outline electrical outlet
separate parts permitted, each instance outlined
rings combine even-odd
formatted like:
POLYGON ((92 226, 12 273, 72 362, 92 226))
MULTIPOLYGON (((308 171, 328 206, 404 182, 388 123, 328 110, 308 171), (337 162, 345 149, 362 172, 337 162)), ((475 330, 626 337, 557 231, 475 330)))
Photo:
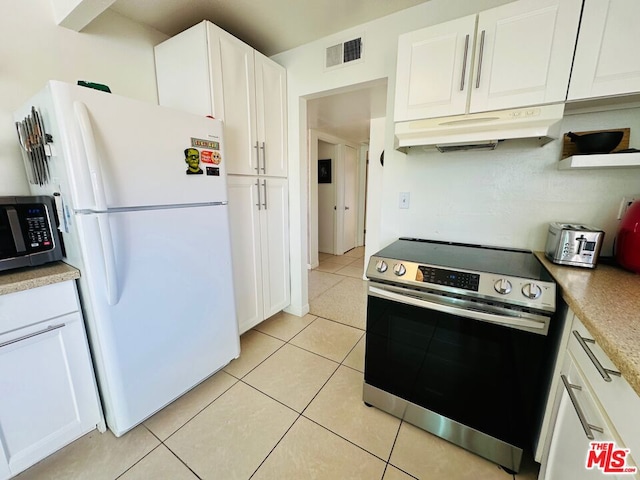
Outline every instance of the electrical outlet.
POLYGON ((639 200, 640 200, 640 194, 636 194, 634 195, 627 195, 622 199, 619 210, 617 218, 619 220, 621 220, 624 215, 629 207, 634 201, 639 200))
POLYGON ((402 209, 407 209, 409 208, 410 200, 410 193, 408 192, 400 192, 399 201, 399 208, 402 209))

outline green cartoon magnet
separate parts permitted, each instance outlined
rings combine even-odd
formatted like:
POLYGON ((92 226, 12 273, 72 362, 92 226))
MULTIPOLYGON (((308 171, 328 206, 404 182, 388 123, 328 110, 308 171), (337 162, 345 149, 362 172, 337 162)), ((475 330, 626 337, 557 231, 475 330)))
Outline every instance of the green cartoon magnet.
POLYGON ((203 170, 199 167, 200 161, 200 155, 198 150, 194 148, 188 148, 184 150, 185 160, 186 164, 187 162, 188 167, 185 173, 188 175, 199 174, 203 174, 203 170))

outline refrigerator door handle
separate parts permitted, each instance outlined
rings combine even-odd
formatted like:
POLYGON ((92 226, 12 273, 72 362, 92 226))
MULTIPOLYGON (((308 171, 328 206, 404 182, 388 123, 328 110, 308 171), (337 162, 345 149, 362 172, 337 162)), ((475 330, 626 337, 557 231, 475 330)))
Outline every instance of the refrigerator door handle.
POLYGON ((105 190, 101 172, 98 152, 88 110, 85 104, 80 101, 74 101, 74 111, 79 124, 86 155, 88 171, 93 189, 94 198, 96 211, 105 211, 107 206, 105 190))
POLYGON ((109 214, 105 213, 98 213, 97 217, 100 237, 102 245, 102 253, 104 264, 107 289, 107 301, 110 306, 116 305, 119 302, 118 293, 117 270, 115 261, 115 257, 112 236, 109 221, 109 214))

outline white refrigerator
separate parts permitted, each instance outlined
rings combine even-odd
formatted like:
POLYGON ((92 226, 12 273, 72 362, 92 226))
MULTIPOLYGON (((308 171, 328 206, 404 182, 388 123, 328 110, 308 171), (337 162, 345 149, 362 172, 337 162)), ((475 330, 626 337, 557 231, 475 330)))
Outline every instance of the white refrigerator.
POLYGON ((15 113, 16 129, 22 132, 23 157, 33 193, 55 196, 65 247, 65 261, 80 270, 79 291, 107 426, 119 437, 239 356, 240 349, 233 290, 223 131, 222 122, 88 88, 53 81, 15 113))

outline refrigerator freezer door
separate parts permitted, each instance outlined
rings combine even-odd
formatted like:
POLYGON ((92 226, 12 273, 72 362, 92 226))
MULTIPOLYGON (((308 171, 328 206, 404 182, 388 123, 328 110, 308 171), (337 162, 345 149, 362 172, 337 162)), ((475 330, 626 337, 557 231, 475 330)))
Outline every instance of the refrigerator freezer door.
POLYGON ((80 288, 95 356, 98 378, 109 428, 118 436, 130 429, 225 365, 239 354, 239 341, 232 283, 227 205, 76 215, 75 219, 83 250, 83 266, 80 288), (116 276, 114 302, 111 306, 99 222, 101 216, 109 223, 116 276))
POLYGON ((83 87, 52 81, 49 85, 56 111, 57 126, 61 133, 71 186, 74 210, 98 210, 165 205, 197 204, 211 202, 225 202, 227 198, 225 179, 226 173, 221 121, 195 115, 83 87))

